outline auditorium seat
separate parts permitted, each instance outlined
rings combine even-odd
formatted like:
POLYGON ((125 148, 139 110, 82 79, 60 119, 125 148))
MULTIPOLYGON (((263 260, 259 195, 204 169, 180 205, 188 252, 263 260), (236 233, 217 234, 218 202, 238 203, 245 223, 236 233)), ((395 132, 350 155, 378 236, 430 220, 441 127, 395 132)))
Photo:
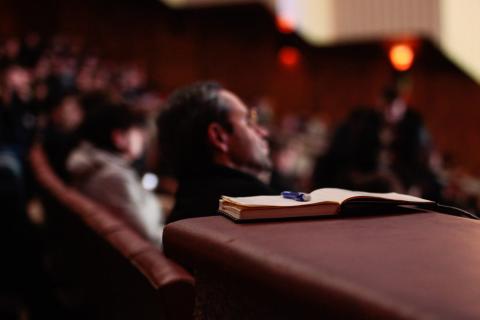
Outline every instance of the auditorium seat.
POLYGON ((194 279, 186 270, 165 256, 162 251, 147 240, 112 212, 66 185, 54 174, 40 144, 35 144, 30 151, 30 160, 32 169, 40 187, 40 196, 46 213, 46 238, 48 254, 52 270, 65 304, 76 317, 93 319, 191 319, 194 305, 194 279))

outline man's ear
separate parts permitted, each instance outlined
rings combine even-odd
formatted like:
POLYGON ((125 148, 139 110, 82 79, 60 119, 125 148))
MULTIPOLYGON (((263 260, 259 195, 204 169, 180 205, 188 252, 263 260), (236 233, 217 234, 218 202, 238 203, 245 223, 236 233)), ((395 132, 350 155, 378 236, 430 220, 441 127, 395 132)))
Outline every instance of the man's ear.
POLYGON ((216 149, 222 152, 228 152, 228 146, 229 136, 225 129, 218 123, 216 122, 212 122, 214 123, 209 124, 207 131, 208 139, 211 145, 216 149))

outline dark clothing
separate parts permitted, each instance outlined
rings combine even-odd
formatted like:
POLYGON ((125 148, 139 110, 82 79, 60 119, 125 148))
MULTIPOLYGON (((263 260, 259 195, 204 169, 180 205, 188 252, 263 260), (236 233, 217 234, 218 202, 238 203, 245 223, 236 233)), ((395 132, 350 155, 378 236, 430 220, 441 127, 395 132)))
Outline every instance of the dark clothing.
POLYGON ((9 104, 5 105, 0 104, 0 146, 9 146, 13 148, 18 152, 20 157, 24 156, 32 140, 34 134, 36 122, 35 107, 31 101, 23 101, 16 95, 14 95, 9 104))
POLYGON ((391 167, 393 172, 399 179, 405 189, 408 190, 415 188, 419 190, 421 197, 438 202, 442 202, 442 186, 439 179, 432 170, 429 162, 432 151, 432 143, 422 117, 418 112, 412 109, 408 109, 403 118, 391 128, 394 139, 389 147, 392 158, 392 162, 391 167))
POLYGON ((66 161, 71 151, 78 146, 80 139, 79 131, 66 132, 57 128, 53 125, 49 124, 44 131, 43 136, 43 146, 49 161, 55 173, 64 181, 69 182, 69 176, 66 167, 66 161))
POLYGON ((222 195, 233 196, 243 196, 266 195, 275 194, 274 191, 255 177, 236 170, 221 166, 213 166, 205 171, 181 178, 179 181, 179 188, 176 194, 176 202, 173 210, 167 220, 167 223, 187 218, 199 217, 216 215, 219 204, 219 200, 222 195))
POLYGON ((361 107, 354 110, 346 120, 337 128, 326 154, 319 158, 316 163, 313 175, 313 183, 315 188, 333 187, 354 190, 360 190, 370 192, 390 192, 394 190, 391 181, 380 172, 379 158, 381 145, 380 136, 382 125, 382 119, 380 114, 376 110, 366 107, 361 107))

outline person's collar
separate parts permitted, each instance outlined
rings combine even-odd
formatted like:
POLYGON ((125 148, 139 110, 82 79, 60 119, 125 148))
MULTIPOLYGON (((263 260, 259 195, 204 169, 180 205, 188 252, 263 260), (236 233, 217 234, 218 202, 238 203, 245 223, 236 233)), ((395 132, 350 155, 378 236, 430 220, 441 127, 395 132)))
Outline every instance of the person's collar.
POLYGON ((131 163, 122 157, 120 153, 115 152, 96 147, 96 146, 89 142, 83 140, 81 147, 85 152, 90 153, 94 157, 99 160, 103 162, 109 162, 118 165, 128 167, 131 163))
POLYGON ((179 178, 181 180, 187 180, 199 178, 216 177, 220 176, 237 177, 255 179, 259 179, 251 174, 241 171, 237 169, 222 165, 218 164, 211 164, 204 167, 198 167, 193 170, 185 171, 183 173, 179 178))
POLYGON ((225 167, 238 172, 242 172, 243 174, 252 176, 257 177, 259 176, 259 171, 250 167, 246 166, 241 166, 237 164, 233 161, 226 155, 225 155, 221 157, 218 156, 214 157, 212 166, 225 167))

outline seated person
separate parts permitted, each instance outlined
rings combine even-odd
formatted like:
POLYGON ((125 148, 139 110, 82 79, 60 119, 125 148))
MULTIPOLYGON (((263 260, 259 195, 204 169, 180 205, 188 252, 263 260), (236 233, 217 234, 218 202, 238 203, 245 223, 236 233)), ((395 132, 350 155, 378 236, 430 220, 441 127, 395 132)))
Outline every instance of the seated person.
POLYGON ((238 196, 248 196, 273 193, 271 189, 258 178, 271 170, 271 161, 269 157, 269 149, 266 139, 267 132, 256 123, 255 114, 233 93, 212 82, 205 82, 191 85, 177 91, 168 99, 166 110, 161 115, 158 122, 160 147, 162 154, 170 164, 179 182, 174 209, 166 222, 171 222, 186 218, 216 215, 221 195, 238 196))
POLYGON ((395 176, 390 172, 384 169, 380 162, 382 118, 380 113, 373 108, 359 106, 353 110, 347 118, 336 129, 326 153, 317 160, 313 176, 313 184, 315 188, 328 187, 333 187, 354 190, 360 190, 370 192, 404 192, 395 176))
POLYGON ((67 95, 53 102, 52 108, 48 111, 46 127, 43 132, 43 146, 48 158, 50 164, 57 175, 64 181, 68 181, 68 177, 65 166, 67 157, 74 148, 78 145, 79 135, 79 128, 83 120, 83 110, 76 96, 72 95, 67 95))
POLYGON ((156 197, 142 187, 139 177, 130 164, 142 155, 145 147, 145 130, 146 120, 144 116, 136 113, 126 105, 119 105, 106 103, 93 112, 89 113, 82 129, 83 142, 70 154, 67 163, 67 168, 73 185, 89 197, 111 209, 113 213, 121 214, 123 218, 141 233, 156 244, 161 245, 163 222, 161 207, 156 197))

